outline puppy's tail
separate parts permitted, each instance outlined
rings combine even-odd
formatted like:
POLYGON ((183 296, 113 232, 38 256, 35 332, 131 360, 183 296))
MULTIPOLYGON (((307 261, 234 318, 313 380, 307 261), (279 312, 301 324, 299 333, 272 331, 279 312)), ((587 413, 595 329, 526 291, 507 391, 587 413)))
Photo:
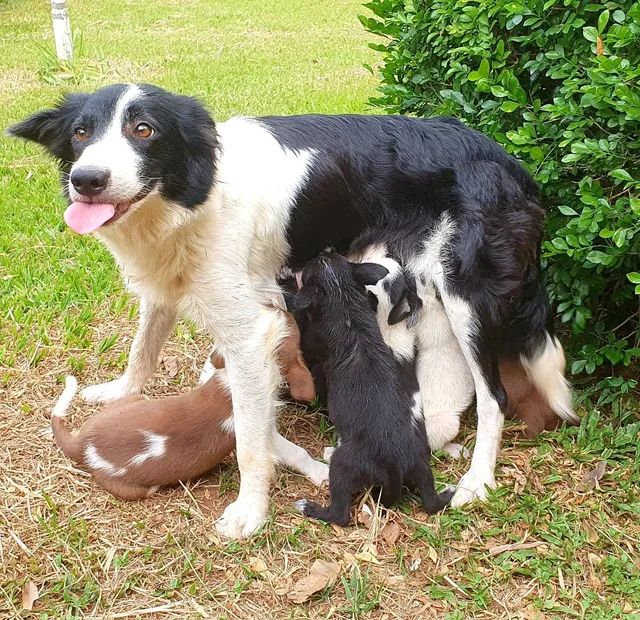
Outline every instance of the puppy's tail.
POLYGON ((72 376, 67 376, 65 380, 65 387, 54 407, 52 411, 51 426, 55 441, 65 455, 65 456, 78 463, 82 463, 82 442, 69 431, 64 422, 64 418, 67 414, 68 410, 77 390, 77 380, 72 376))

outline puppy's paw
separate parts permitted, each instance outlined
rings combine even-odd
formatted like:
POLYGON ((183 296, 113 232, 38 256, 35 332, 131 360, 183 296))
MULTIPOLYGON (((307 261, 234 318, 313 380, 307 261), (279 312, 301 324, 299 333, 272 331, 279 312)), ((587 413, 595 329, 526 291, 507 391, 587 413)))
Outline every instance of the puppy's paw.
POLYGON ((469 450, 460 444, 451 442, 453 443, 448 443, 441 449, 452 458, 457 460, 463 458, 469 458, 470 455, 469 450))
POLYGON ((299 500, 297 500, 293 505, 296 511, 302 514, 304 514, 308 504, 307 500, 303 499, 299 500))
POLYGON ((216 523, 216 529, 219 534, 225 538, 234 539, 247 538, 257 531, 266 521, 266 510, 260 510, 254 505, 249 505, 245 502, 238 500, 228 506, 216 523))
POLYGON ((313 470, 308 473, 308 478, 317 486, 321 486, 329 480, 329 466, 324 463, 316 462, 316 464, 313 469, 313 470))
POLYGON ((493 476, 479 474, 469 471, 462 478, 451 501, 451 506, 455 508, 468 504, 475 500, 486 501, 488 488, 495 488, 496 484, 493 476))
POLYGON ((79 394, 83 400, 90 403, 98 403, 115 401, 129 395, 141 391, 130 387, 124 376, 120 378, 106 383, 90 386, 82 390, 79 394))
POLYGON ((332 456, 336 448, 331 446, 329 446, 324 448, 323 455, 323 460, 327 462, 330 462, 332 456))

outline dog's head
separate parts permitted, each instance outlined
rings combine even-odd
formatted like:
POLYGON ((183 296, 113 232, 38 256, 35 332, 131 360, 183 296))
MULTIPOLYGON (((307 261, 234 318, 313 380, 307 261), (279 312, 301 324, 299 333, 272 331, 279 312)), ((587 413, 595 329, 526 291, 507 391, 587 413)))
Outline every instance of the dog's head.
POLYGON ((92 94, 69 94, 54 108, 42 111, 9 128, 10 134, 40 143, 57 159, 61 167, 64 191, 72 203, 64 217, 77 232, 90 232, 103 225, 112 223, 141 206, 150 194, 159 194, 168 201, 191 210, 205 201, 213 185, 217 142, 214 122, 201 104, 193 98, 176 95, 150 85, 115 84, 101 89, 92 94))

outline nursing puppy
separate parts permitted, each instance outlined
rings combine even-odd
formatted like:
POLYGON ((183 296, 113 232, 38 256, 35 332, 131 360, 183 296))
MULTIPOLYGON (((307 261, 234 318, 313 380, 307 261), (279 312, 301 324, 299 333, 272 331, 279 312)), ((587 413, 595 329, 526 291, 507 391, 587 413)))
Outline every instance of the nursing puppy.
MULTIPOLYGON (((358 262, 376 263, 386 267, 390 273, 374 286, 368 288, 377 300, 377 318, 385 343, 389 346, 401 364, 411 364, 413 374, 417 383, 416 406, 422 413, 431 450, 443 450, 457 457, 460 453, 461 446, 452 442, 459 432, 461 414, 470 406, 475 393, 473 379, 459 344, 455 337, 443 305, 437 297, 435 288, 427 282, 416 282, 414 276, 395 259, 384 241, 384 231, 379 232, 381 240, 375 243, 364 243, 359 239, 355 241, 350 251, 349 259, 358 262)), ((360 239, 368 241, 375 234, 371 231, 360 239)))
MULTIPOLYGON (((69 431, 63 420, 78 387, 75 378, 67 376, 65 389, 53 411, 51 426, 55 440, 65 455, 90 471, 97 484, 119 498, 130 500, 148 497, 160 487, 191 479, 206 473, 223 460, 235 448, 235 439, 231 399, 224 361, 219 356, 214 358, 215 372, 203 385, 180 396, 150 400, 141 395, 130 395, 111 404, 93 417, 75 434, 69 431)), ((291 392, 298 400, 311 400, 314 394, 313 382, 309 372, 299 358, 297 327, 292 330, 279 349, 279 360, 291 392)), ((328 466, 316 461, 303 449, 276 433, 273 449, 277 460, 308 477, 318 486, 328 478, 328 466)))
POLYGON ((351 264, 341 255, 333 253, 320 256, 307 264, 303 270, 301 291, 287 298, 289 308, 299 311, 307 310, 314 331, 324 350, 323 370, 327 381, 329 416, 340 434, 340 443, 331 456, 329 477, 330 483, 331 503, 327 508, 302 499, 296 506, 307 516, 344 526, 349 523, 352 495, 370 486, 381 488, 381 502, 388 507, 400 500, 403 484, 414 487, 419 493, 425 510, 429 513, 439 512, 448 502, 454 492, 436 493, 429 461, 430 452, 423 422, 413 416, 413 395, 404 390, 397 362, 382 338, 364 286, 374 284, 388 273, 380 264, 351 264))

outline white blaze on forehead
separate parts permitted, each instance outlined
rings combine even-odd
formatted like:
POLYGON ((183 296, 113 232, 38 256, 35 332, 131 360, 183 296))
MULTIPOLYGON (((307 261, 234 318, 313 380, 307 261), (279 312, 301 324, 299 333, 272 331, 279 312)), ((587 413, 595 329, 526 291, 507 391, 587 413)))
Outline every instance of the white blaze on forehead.
MULTIPOLYGON (((144 184, 144 180, 140 178, 138 172, 141 157, 123 133, 123 127, 128 109, 132 102, 141 97, 143 93, 137 85, 130 85, 120 96, 105 131, 98 135, 96 141, 86 147, 71 169, 71 173, 77 169, 89 166, 108 170, 110 174, 110 179, 106 190, 101 198, 105 201, 115 203, 128 201, 142 191, 144 184)), ((72 198, 77 197, 73 185, 69 181, 69 190, 72 198)))

